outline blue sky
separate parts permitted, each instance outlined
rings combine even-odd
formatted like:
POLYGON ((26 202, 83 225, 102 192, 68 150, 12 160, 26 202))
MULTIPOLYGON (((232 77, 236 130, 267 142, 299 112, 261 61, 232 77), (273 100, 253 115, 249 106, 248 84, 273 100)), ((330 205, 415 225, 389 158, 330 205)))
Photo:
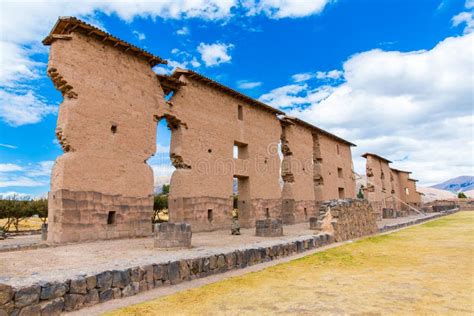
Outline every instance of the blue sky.
MULTIPOLYGON (((359 157, 365 151, 375 152, 394 161, 393 167, 412 170, 422 185, 434 184, 456 176, 473 174, 473 97, 474 78, 473 1, 409 0, 351 0, 279 1, 225 0, 108 2, 102 1, 69 2, 63 1, 7 1, 0 3, 1 60, 0 87, 0 193, 15 192, 33 195, 43 195, 48 191, 50 170, 54 161, 62 152, 55 139, 54 132, 61 97, 46 75, 48 48, 41 45, 41 41, 49 32, 58 16, 69 15, 77 16, 121 38, 169 60, 171 66, 154 68, 157 73, 168 73, 176 66, 194 69, 220 82, 337 134, 357 144, 353 151, 355 170, 364 173, 364 160, 359 157)), ((148 162, 154 167, 157 185, 167 181, 172 170, 167 155, 170 135, 162 122, 158 128, 158 154, 148 162)))

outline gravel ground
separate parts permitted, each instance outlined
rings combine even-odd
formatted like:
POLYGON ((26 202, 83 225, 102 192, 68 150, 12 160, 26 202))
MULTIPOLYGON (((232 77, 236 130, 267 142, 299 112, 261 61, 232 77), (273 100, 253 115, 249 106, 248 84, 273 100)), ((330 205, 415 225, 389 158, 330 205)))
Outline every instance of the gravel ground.
MULTIPOLYGON (((285 236, 276 238, 255 237, 255 228, 241 230, 242 236, 233 236, 227 231, 222 231, 195 233, 192 240, 193 248, 180 250, 157 250, 153 248, 153 238, 127 239, 92 242, 29 250, 12 251, 0 253, 0 282, 16 286, 26 285, 41 281, 63 281, 81 275, 89 275, 99 273, 106 270, 123 269, 135 266, 199 257, 229 252, 257 245, 262 247, 269 246, 296 239, 302 236, 308 236, 315 235, 314 231, 308 229, 308 223, 303 223, 284 227, 285 236)), ((0 241, 0 249, 5 245, 29 244, 40 243, 40 236, 24 236, 0 241)), ((420 215, 378 222, 379 226, 402 221, 408 221, 421 216, 420 215)))

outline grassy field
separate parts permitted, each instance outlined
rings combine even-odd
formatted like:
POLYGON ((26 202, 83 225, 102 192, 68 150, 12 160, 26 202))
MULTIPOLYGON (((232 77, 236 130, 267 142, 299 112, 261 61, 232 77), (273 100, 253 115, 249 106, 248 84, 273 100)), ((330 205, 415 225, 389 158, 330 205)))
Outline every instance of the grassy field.
POLYGON ((432 315, 436 314, 451 315, 474 315, 474 212, 462 212, 441 219, 395 233, 368 238, 260 271, 248 274, 129 307, 109 313, 108 315, 218 315, 319 314, 361 314, 432 315))
MULTIPOLYGON (((40 218, 32 217, 28 218, 25 218, 27 219, 20 221, 19 226, 19 231, 36 230, 37 230, 41 229, 42 221, 40 218)), ((7 219, 0 219, 0 227, 1 227, 7 223, 7 219)), ((11 224, 10 231, 11 232, 15 232, 15 227, 11 224)))

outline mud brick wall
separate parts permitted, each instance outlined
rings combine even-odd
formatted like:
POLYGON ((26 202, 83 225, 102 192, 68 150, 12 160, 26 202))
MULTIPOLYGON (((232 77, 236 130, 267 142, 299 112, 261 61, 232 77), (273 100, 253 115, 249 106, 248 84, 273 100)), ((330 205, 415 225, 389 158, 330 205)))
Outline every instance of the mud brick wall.
POLYGON ((373 234, 375 234, 378 230, 376 222, 376 217, 370 204, 367 200, 351 199, 345 199, 343 200, 333 200, 322 203, 318 220, 318 227, 321 231, 333 234, 335 241, 341 241, 373 234))
POLYGON ((257 220, 256 223, 256 236, 265 237, 274 237, 283 236, 283 229, 282 220, 278 219, 268 219, 264 220, 257 220))
POLYGON ((178 69, 173 76, 182 84, 170 99, 169 117, 163 117, 168 120, 171 115, 180 121, 180 127, 172 129, 171 154, 173 163, 177 169, 172 173, 169 199, 170 220, 174 222, 189 222, 195 231, 229 228, 231 222, 232 200, 234 177, 238 180, 239 208, 239 219, 242 227, 251 227, 255 225, 255 219, 264 219, 269 212, 271 217, 277 218, 281 217, 280 160, 278 153, 278 144, 280 140, 281 129, 276 110, 259 106, 242 98, 237 98, 222 90, 218 84, 192 72, 178 69), (238 147, 238 156, 234 158, 234 146, 238 147))
MULTIPOLYGON (((48 64, 48 74, 56 87, 65 97, 59 108, 56 135, 65 153, 56 160, 52 171, 50 197, 59 197, 50 199, 49 211, 54 220, 49 223, 48 241, 65 242, 107 238, 151 235, 151 225, 144 226, 140 223, 144 217, 151 218, 152 204, 150 197, 153 193, 153 171, 146 161, 156 152, 156 116, 160 115, 165 103, 159 82, 148 61, 143 54, 132 53, 108 39, 96 36, 100 30, 84 31, 84 24, 78 23, 71 33, 59 39, 52 40, 48 64), (117 210, 117 230, 111 233, 105 218, 109 206, 117 210), (80 198, 73 200, 60 197, 65 189, 80 198), (91 197, 81 198, 90 193, 91 197), (96 199, 93 192, 100 196, 96 199)), ((70 20, 67 25, 72 26, 76 20, 70 20)))
POLYGON ((14 288, 5 284, 0 284, 0 315, 56 315, 112 300, 130 296, 169 284, 174 285, 183 282, 249 266, 296 254, 329 244, 333 241, 331 235, 322 233, 315 236, 307 236, 295 241, 291 241, 266 247, 256 247, 237 250, 226 253, 219 253, 196 258, 133 267, 122 270, 104 271, 95 275, 87 275, 62 282, 42 282, 19 288, 14 288))
POLYGON ((154 248, 190 248, 192 238, 191 225, 184 223, 161 223, 155 224, 154 235, 154 248))

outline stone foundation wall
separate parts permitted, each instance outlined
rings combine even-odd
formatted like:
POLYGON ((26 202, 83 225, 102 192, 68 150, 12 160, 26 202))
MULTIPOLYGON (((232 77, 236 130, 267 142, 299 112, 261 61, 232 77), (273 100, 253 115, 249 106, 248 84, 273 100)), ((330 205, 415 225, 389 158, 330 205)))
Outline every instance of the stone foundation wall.
POLYGON ((78 310, 85 307, 124 297, 127 297, 168 284, 172 285, 191 280, 246 267, 296 254, 329 244, 333 241, 330 235, 322 233, 315 236, 302 237, 298 240, 265 247, 255 247, 202 257, 134 267, 123 270, 104 271, 96 275, 85 276, 62 282, 33 284, 27 287, 15 288, 5 284, 0 284, 0 315, 57 315, 63 312, 78 310))
POLYGON ((184 222, 190 224, 194 232, 211 231, 222 229, 229 229, 232 219, 233 200, 230 198, 226 199, 222 198, 205 196, 200 197, 182 198, 175 198, 170 196, 168 201, 170 212, 170 222, 184 222))
POLYGON ((154 248, 190 248, 191 244, 192 234, 190 225, 185 223, 161 223, 155 224, 154 235, 154 248))
POLYGON ((153 196, 141 198, 102 194, 97 192, 81 191, 58 190, 49 193, 49 207, 51 211, 48 224, 48 242, 57 243, 74 242, 104 239, 141 237, 147 237, 152 235, 152 228, 151 219, 153 211, 153 196))
POLYGON ((256 223, 256 236, 265 237, 276 237, 283 236, 283 228, 282 221, 279 219, 268 219, 264 220, 257 220, 256 223))
POLYGON ((378 230, 376 222, 376 217, 370 204, 367 200, 351 199, 346 199, 342 200, 333 200, 322 203, 320 209, 320 214, 318 218, 318 226, 321 231, 332 233, 334 235, 335 241, 341 241, 373 234, 377 232, 378 230))
POLYGON ((317 209, 316 204, 317 204, 314 200, 304 201, 296 201, 293 199, 283 199, 282 202, 282 213, 281 217, 283 224, 288 225, 304 222, 308 221, 310 217, 313 217, 317 215, 317 209))

